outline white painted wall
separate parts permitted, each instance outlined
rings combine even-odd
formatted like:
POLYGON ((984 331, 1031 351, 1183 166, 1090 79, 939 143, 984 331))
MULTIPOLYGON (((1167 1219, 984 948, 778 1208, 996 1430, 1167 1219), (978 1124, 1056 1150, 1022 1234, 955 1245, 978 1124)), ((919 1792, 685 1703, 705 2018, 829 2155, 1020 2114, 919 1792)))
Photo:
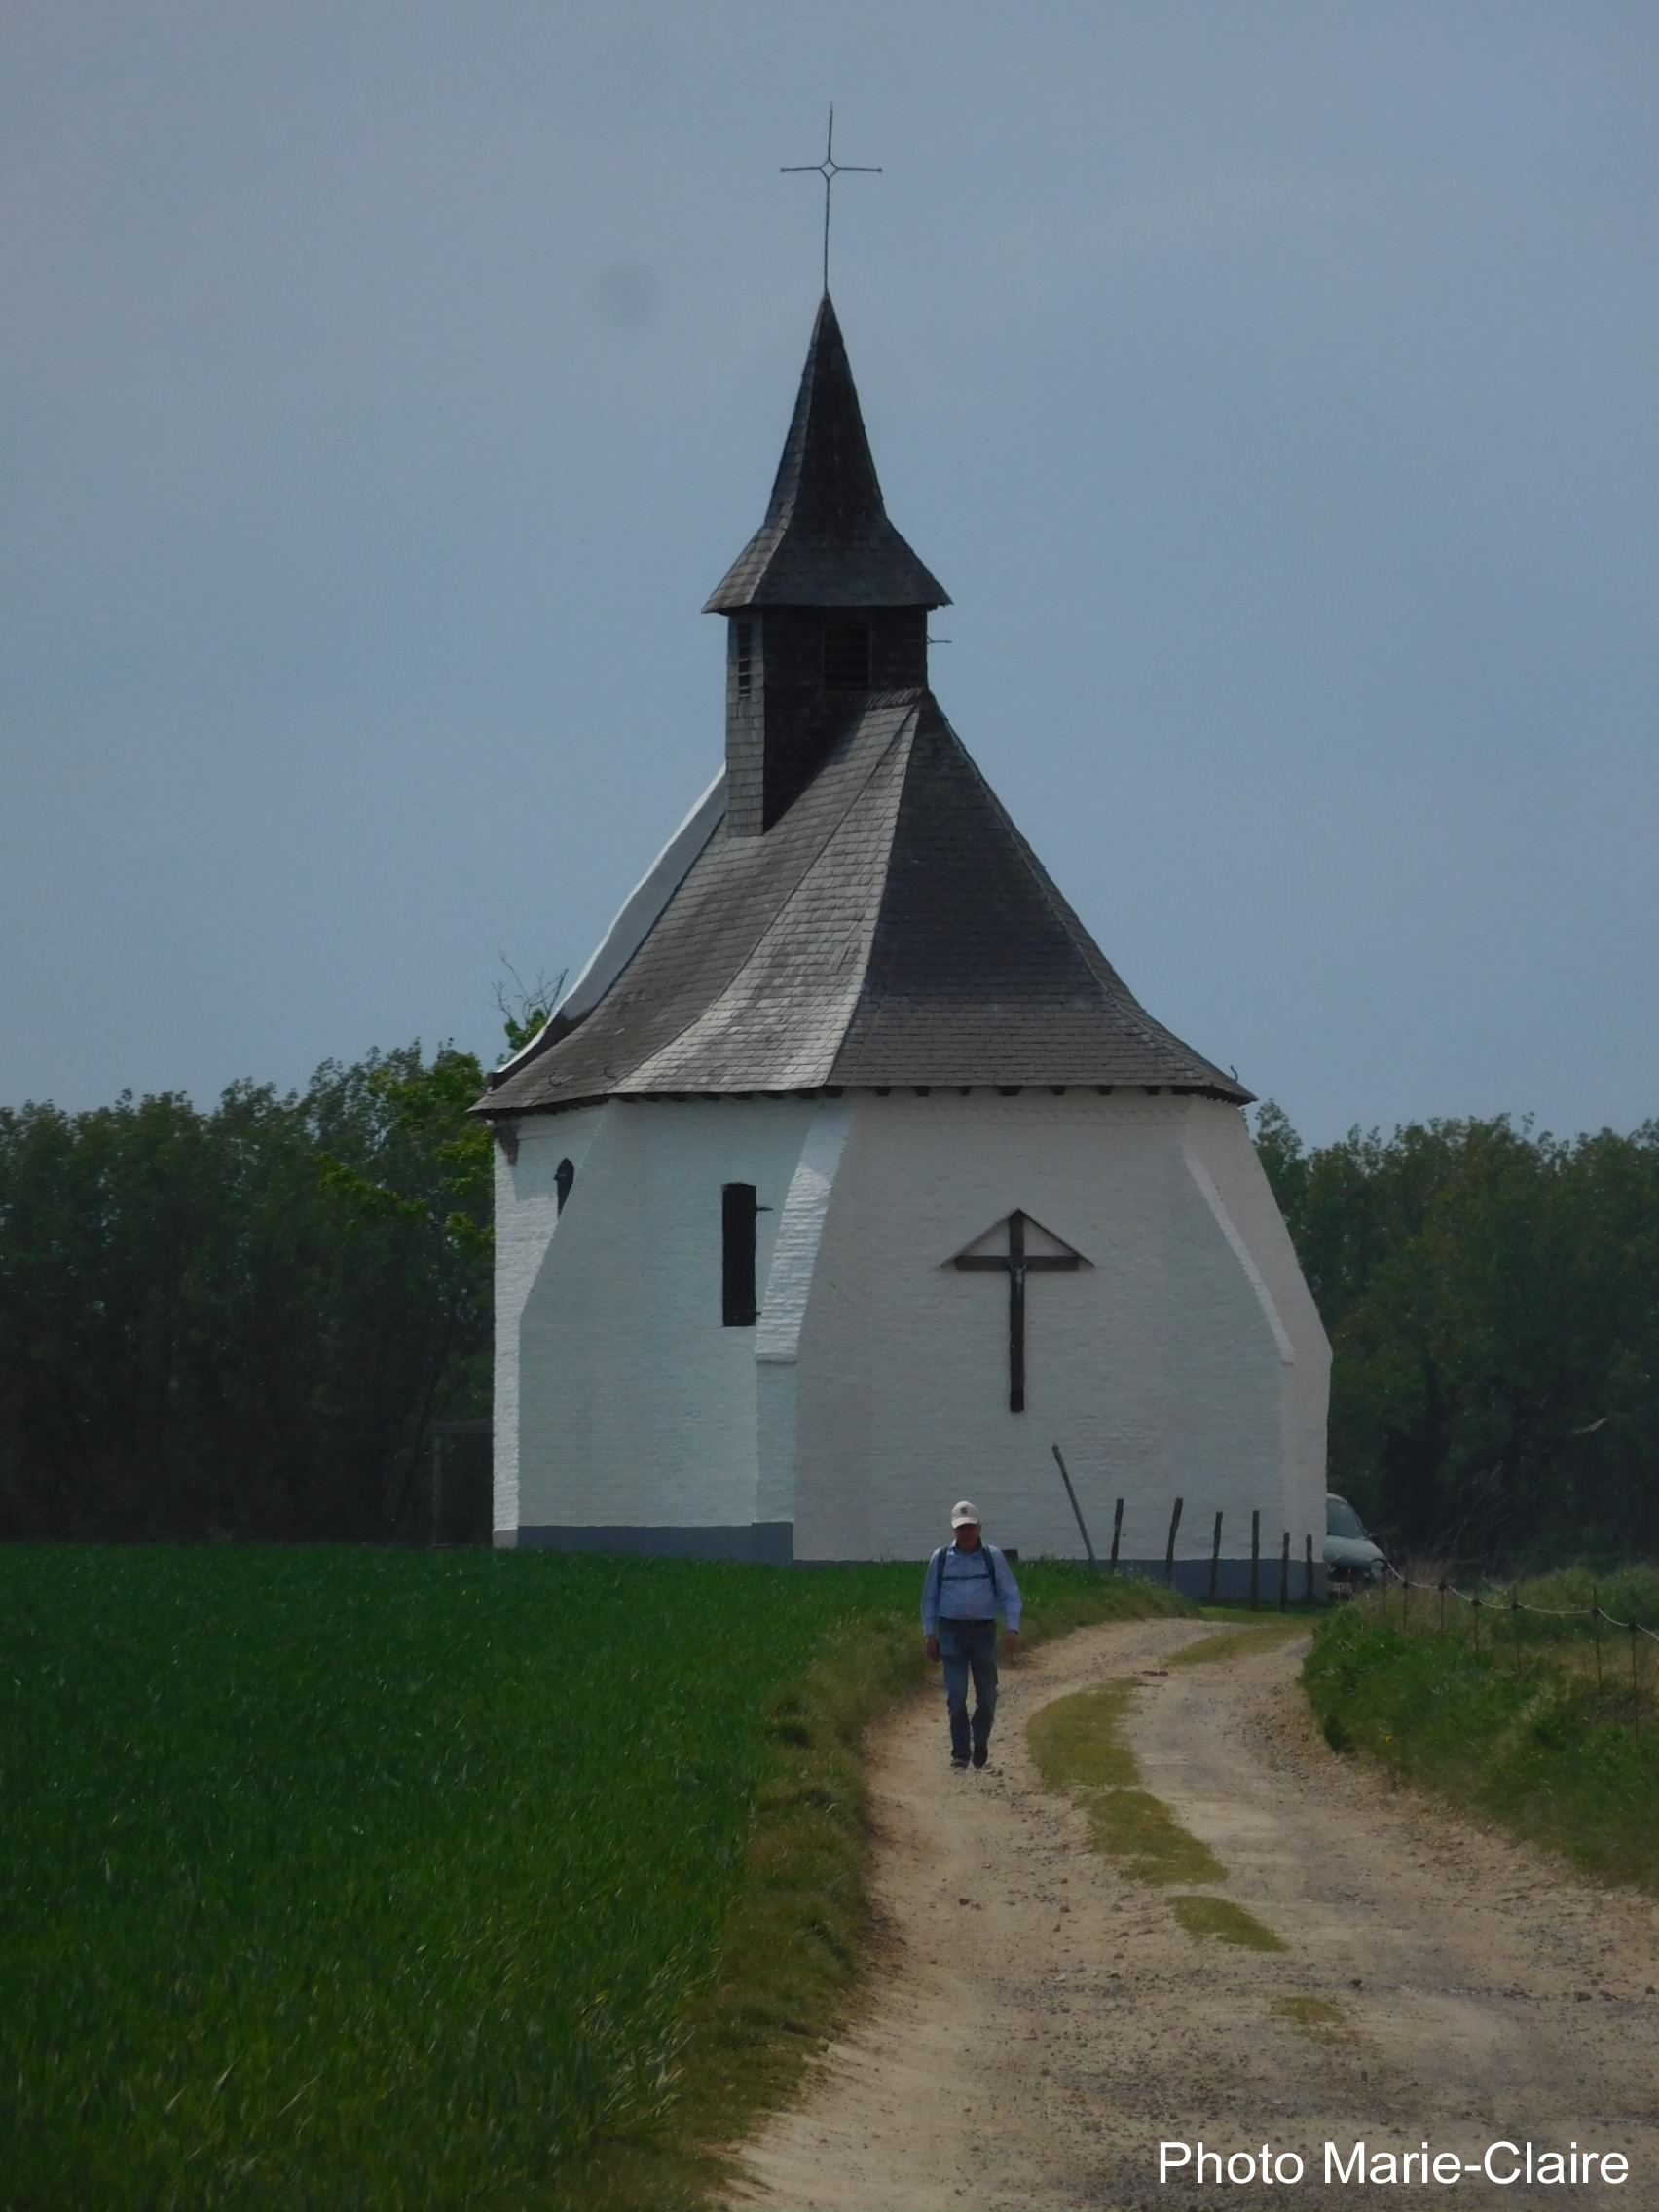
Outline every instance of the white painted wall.
POLYGON ((796 1365, 800 1333, 811 1296, 823 1232, 851 1124, 851 1108, 844 1101, 825 1099, 816 1104, 790 1185, 761 1295, 759 1321, 756 1332, 757 1484, 756 1519, 762 1522, 793 1522, 794 1517, 797 1407, 796 1365))
MULTIPOLYGON (((749 1527, 758 1516, 756 1328, 726 1328, 721 1321, 721 1190, 726 1182, 753 1182, 758 1195, 756 1280, 766 1285, 781 1218, 815 1109, 800 1099, 652 1102, 614 1100, 602 1107, 558 1232, 547 1235, 545 1209, 508 1238, 515 1250, 541 1249, 520 1306, 516 1335, 518 1381, 499 1398, 498 1418, 516 1428, 516 1519, 503 1527, 749 1527)), ((562 1134, 576 1115, 522 1118, 520 1170, 534 1143, 556 1160, 570 1149, 562 1134)), ((508 1204, 532 1203, 546 1175, 539 1170, 508 1204)), ((498 1329, 508 1335, 512 1319, 503 1308, 498 1329)))
POLYGON ((938 1539, 951 1499, 974 1495, 994 1537, 1031 1553, 1079 1554, 1082 1548, 1050 1448, 1061 1443, 1099 1554, 1109 1546, 1113 1499, 1124 1496, 1124 1557, 1161 1558, 1173 1496, 1186 1499, 1178 1556, 1207 1556, 1214 1510, 1225 1512, 1224 1554, 1247 1549, 1250 1508, 1262 1510, 1264 1552, 1276 1553, 1281 1529, 1322 1537, 1324 1343, 1237 1109, 1198 1099, 1026 1093, 857 1098, 800 1337, 797 1382, 796 1557, 922 1556, 938 1539), (1001 1275, 959 1272, 944 1263, 1017 1205, 1086 1256, 1090 1268, 1027 1280, 1027 1412, 1008 1408, 1008 1289, 1001 1275))
POLYGON ((1189 1163, 1207 1174, 1259 1276, 1261 1296, 1272 1307, 1289 1352, 1281 1400, 1281 1452, 1286 1483, 1285 1515, 1280 1526, 1291 1529, 1295 1561, 1303 1560, 1302 1533, 1311 1531, 1315 1564, 1321 1561, 1325 1520, 1327 1420, 1331 1361, 1330 1346, 1292 1242, 1241 1114, 1189 1112, 1184 1129, 1189 1163))
POLYGON ((1213 1100, 1025 1092, 803 1100, 628 1101, 521 1122, 517 1163, 498 1162, 497 1527, 736 1527, 793 1519, 797 1558, 922 1557, 939 1538, 952 1498, 974 1495, 994 1537, 1031 1554, 1082 1552, 1050 1446, 1061 1443, 1099 1554, 1109 1545, 1114 1497, 1124 1496, 1124 1558, 1161 1558, 1172 1497, 1186 1499, 1178 1556, 1207 1557, 1214 1510, 1225 1512, 1224 1555, 1247 1551, 1250 1509, 1262 1511, 1264 1558, 1275 1562, 1281 1530, 1322 1540, 1328 1347, 1240 1114, 1213 1100), (955 1271, 948 1261, 1017 1205, 1092 1264, 1027 1280, 1027 1412, 1009 1412, 1006 1278, 955 1271), (757 1185, 760 1320, 755 1329, 724 1329, 720 1317, 720 1190, 730 1180, 757 1185), (568 1155, 578 1170, 567 1211, 555 1220, 553 1169, 568 1155))
POLYGON ((554 1175, 560 1161, 569 1156, 577 1171, 578 1184, 605 1109, 591 1106, 553 1118, 523 1117, 515 1123, 516 1161, 498 1143, 495 1161, 495 1320, 493 1423, 494 1474, 493 1527, 498 1540, 519 1526, 520 1334, 526 1304, 560 1222, 554 1175))

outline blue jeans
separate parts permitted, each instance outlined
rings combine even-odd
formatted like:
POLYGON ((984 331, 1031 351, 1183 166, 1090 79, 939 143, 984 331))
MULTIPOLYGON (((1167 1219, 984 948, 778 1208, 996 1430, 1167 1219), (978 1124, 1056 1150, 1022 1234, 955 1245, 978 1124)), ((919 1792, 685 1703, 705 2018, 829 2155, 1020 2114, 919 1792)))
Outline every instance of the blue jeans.
POLYGON ((967 1759, 972 1742, 982 1747, 988 1739, 997 1702, 996 1620, 979 1622, 940 1619, 938 1630, 953 1758, 967 1759), (971 1730, 966 1702, 970 1671, 975 1684, 976 1702, 971 1730))

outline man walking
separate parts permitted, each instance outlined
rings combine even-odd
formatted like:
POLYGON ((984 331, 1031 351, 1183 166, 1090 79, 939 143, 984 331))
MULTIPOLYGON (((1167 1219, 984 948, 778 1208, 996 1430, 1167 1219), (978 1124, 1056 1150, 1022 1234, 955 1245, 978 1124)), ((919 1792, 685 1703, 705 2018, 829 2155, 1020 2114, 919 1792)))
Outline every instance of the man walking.
POLYGON ((1006 1649, 1011 1657, 1017 1653, 1021 1598, 1003 1552, 982 1542, 978 1508, 964 1499, 952 1509, 953 1542, 933 1552, 924 1581, 922 1619, 928 1659, 942 1660, 953 1769, 984 1768, 997 1697, 996 1615, 1001 1611, 1007 1626, 1006 1649), (966 1698, 970 1672, 974 1680, 976 1703, 971 1725, 966 1698))

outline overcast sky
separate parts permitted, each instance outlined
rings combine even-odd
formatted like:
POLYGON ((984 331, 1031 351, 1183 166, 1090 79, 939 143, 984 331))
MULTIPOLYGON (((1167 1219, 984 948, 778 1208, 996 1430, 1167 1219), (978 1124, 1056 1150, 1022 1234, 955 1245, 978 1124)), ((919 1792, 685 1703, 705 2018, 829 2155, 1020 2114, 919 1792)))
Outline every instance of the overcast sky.
POLYGON ((720 759, 723 625, 697 610, 763 512, 818 297, 822 187, 778 167, 819 159, 831 97, 839 160, 884 167, 837 186, 831 281, 893 518, 951 593, 933 681, 952 723, 1124 977, 1153 1013, 1323 1141, 1352 1124, 1513 1110, 1563 1133, 1659 1114, 1659 9, 1573 4, 790 0, 7 0, 0 24, 0 1103, 303 1081, 318 1062, 422 1037, 499 1055, 499 970, 573 972, 720 759))

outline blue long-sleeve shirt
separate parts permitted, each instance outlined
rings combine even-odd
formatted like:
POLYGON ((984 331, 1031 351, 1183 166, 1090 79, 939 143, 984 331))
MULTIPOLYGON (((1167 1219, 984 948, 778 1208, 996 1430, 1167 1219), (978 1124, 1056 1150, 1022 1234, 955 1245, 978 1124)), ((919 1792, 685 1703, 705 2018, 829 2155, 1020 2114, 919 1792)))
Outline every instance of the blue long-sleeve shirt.
POLYGON ((955 1543, 933 1552, 925 1576, 922 1603, 923 1635, 936 1636, 940 1619, 988 1619, 1000 1611, 1011 1633, 1018 1630, 1021 1611, 1020 1592, 1005 1557, 998 1547, 982 1542, 971 1552, 960 1551, 955 1543))

